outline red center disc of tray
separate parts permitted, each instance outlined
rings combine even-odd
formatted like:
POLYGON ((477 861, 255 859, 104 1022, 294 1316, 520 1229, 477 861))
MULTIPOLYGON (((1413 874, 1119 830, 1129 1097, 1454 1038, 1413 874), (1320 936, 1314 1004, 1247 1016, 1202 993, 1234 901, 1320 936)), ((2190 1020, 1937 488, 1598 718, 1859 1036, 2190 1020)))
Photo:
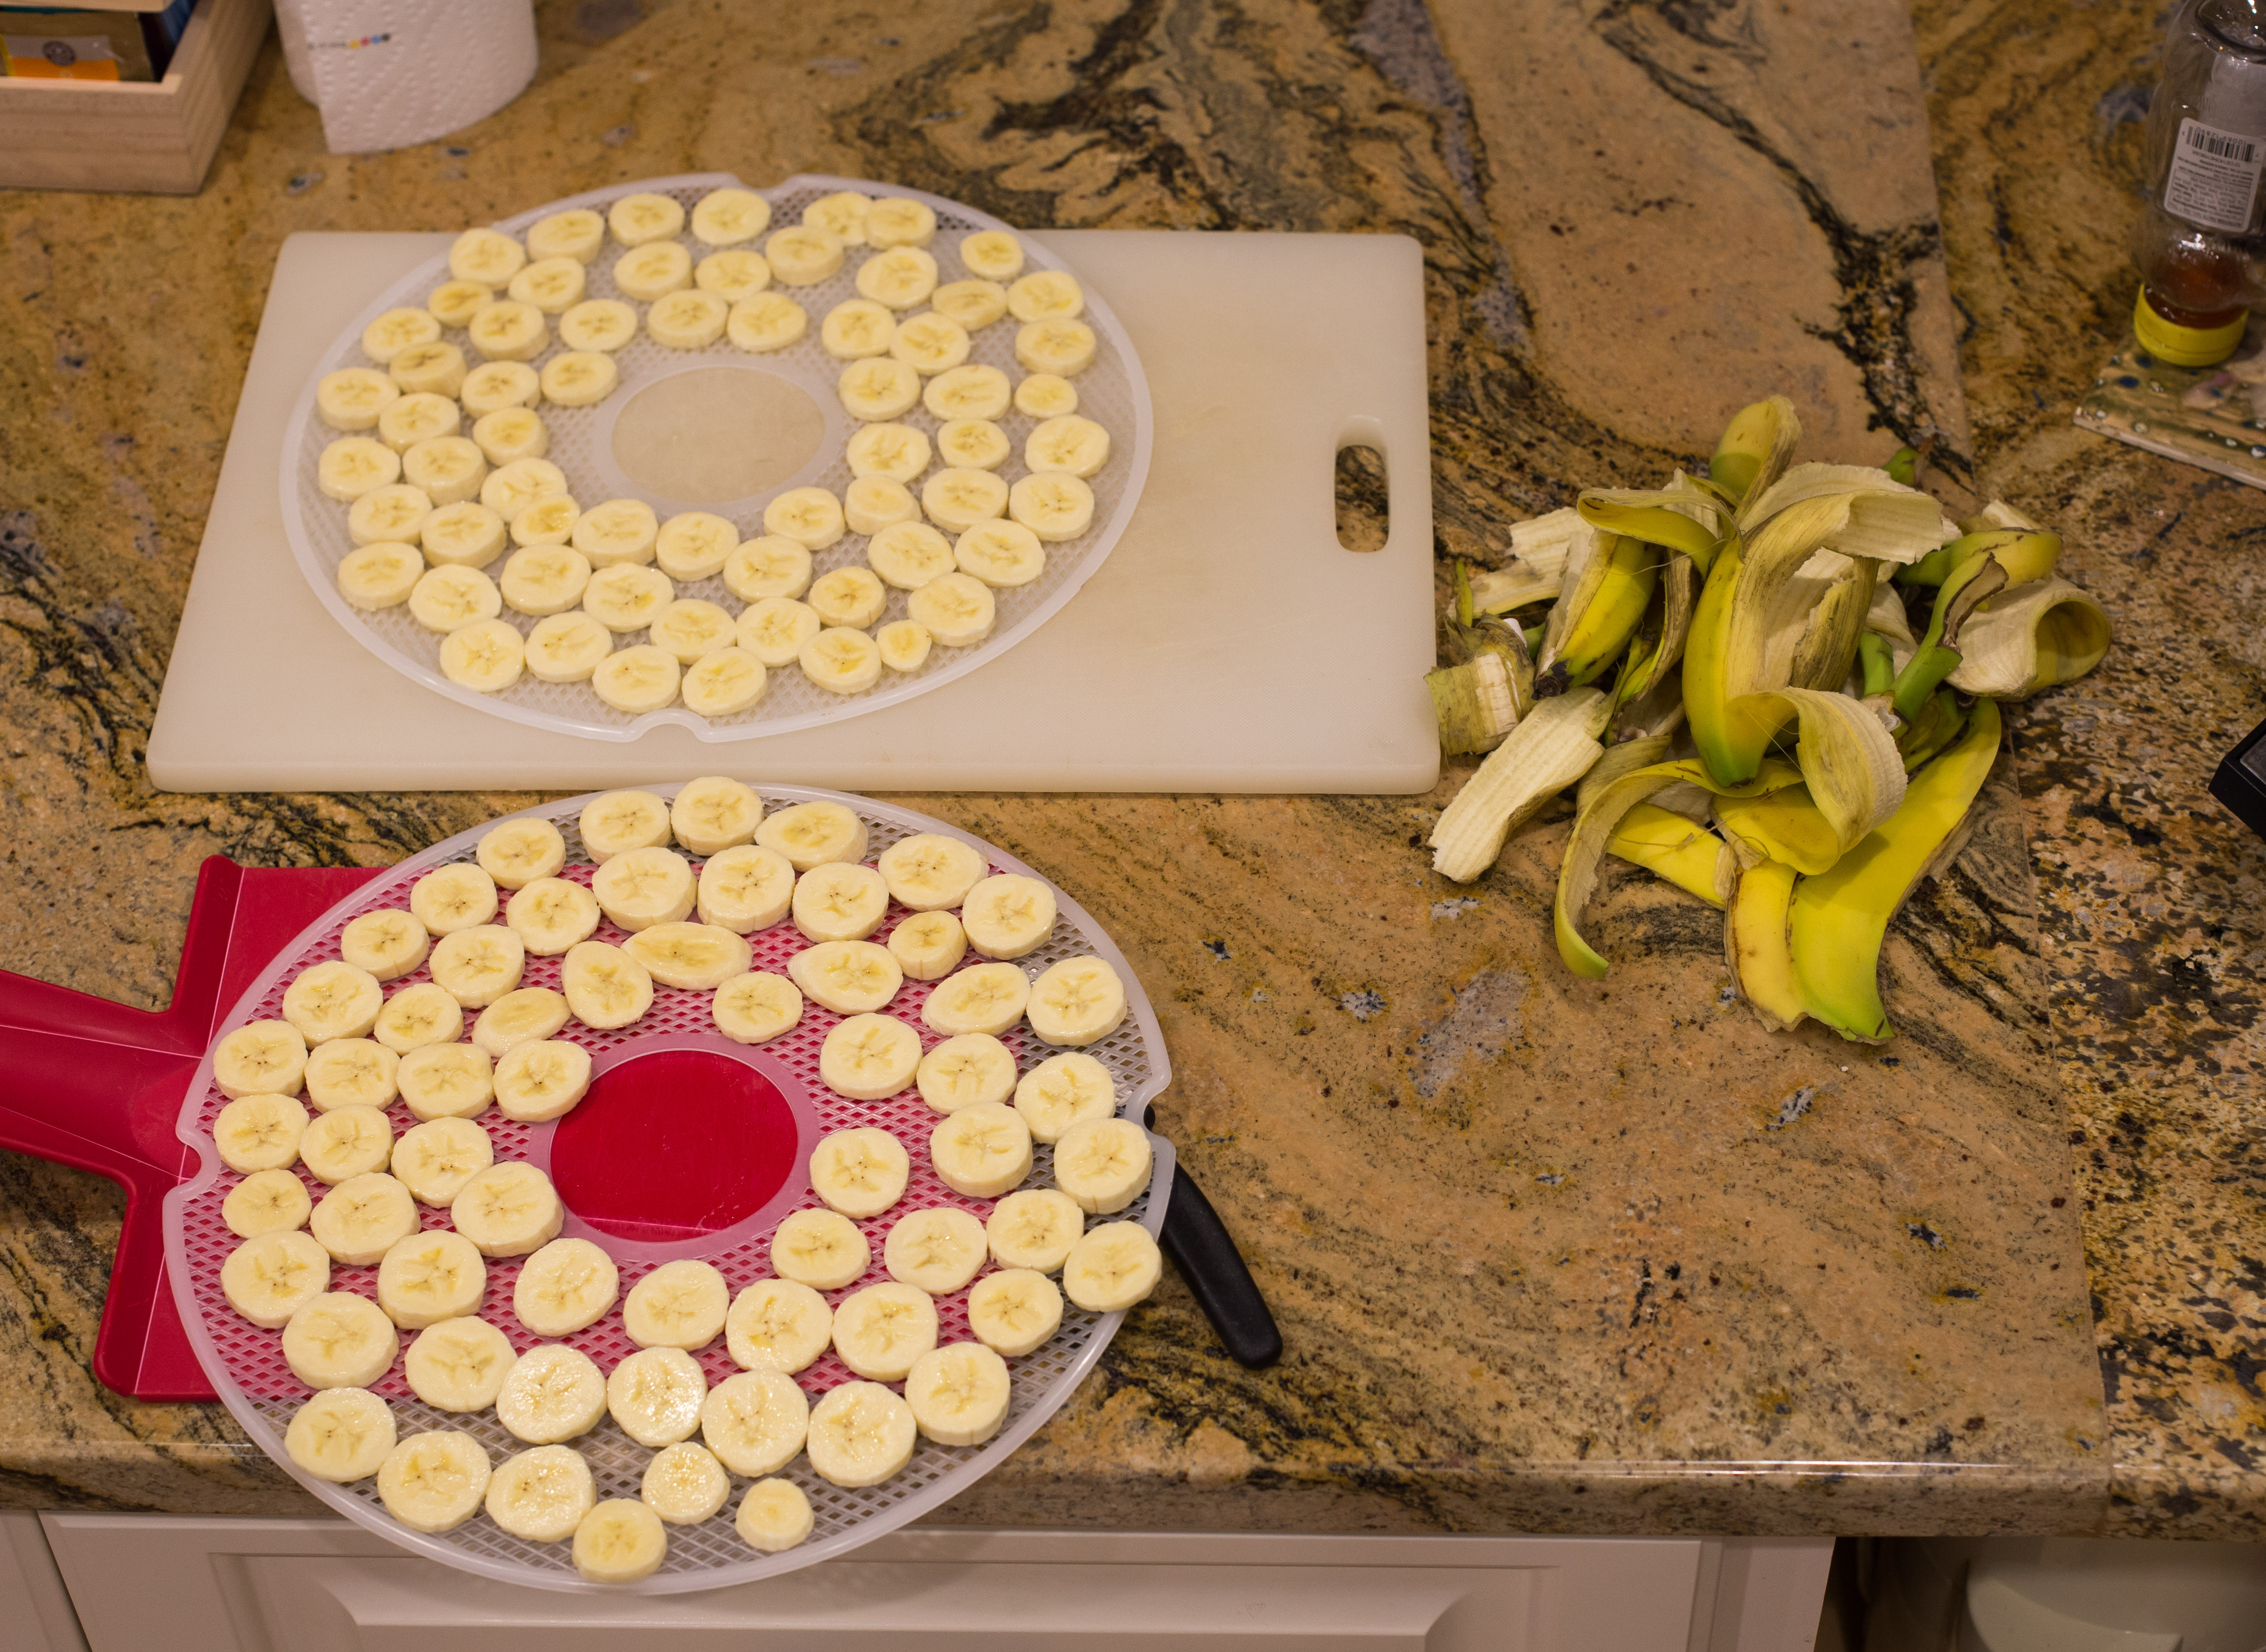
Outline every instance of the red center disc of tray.
POLYGON ((793 1169, 797 1143, 796 1122, 779 1090, 760 1072, 723 1056, 698 1050, 668 1050, 626 1060, 597 1075, 584 1099, 559 1122, 552 1145, 552 1178, 566 1208, 592 1227, 618 1238, 651 1243, 685 1239, 727 1228, 759 1210, 784 1186, 793 1169))

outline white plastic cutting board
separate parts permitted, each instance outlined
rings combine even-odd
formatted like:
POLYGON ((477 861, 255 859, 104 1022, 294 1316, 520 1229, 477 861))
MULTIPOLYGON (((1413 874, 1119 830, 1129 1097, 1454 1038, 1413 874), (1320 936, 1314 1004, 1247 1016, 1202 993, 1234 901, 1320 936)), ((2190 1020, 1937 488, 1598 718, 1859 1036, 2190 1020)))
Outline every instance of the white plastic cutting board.
POLYGON ((1437 777, 1436 743, 1422 675, 1434 662, 1427 389, 1422 253, 1409 238, 1081 231, 1040 236, 1103 296, 1131 333, 1151 386, 1157 436, 1152 467, 1133 523, 1099 573, 1036 634, 970 675, 899 705, 811 729, 731 743, 705 743, 671 726, 625 744, 529 730, 428 692, 347 638, 307 587, 284 539, 278 500, 281 435, 293 401, 319 352, 389 283, 450 240, 426 234, 296 234, 281 252, 147 751, 153 784, 170 791, 583 789, 713 773, 852 789, 1407 793, 1428 790, 1437 777), (1391 514, 1389 542, 1375 552, 1346 552, 1334 531, 1334 456, 1342 445, 1370 445, 1385 456, 1391 514))

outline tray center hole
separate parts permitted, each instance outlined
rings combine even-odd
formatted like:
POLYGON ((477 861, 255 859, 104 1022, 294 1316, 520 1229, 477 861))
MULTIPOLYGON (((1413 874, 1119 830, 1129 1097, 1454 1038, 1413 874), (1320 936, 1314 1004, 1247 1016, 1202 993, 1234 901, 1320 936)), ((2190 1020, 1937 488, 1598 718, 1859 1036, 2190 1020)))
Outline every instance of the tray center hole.
POLYGON ((647 1242, 688 1239, 728 1227, 758 1210, 785 1185, 794 1166, 797 1125, 782 1093, 764 1075, 722 1055, 696 1050, 666 1050, 625 1060, 597 1075, 583 1100, 558 1124, 552 1148, 552 1176, 566 1207, 589 1226, 618 1238, 647 1242))
POLYGON ((826 416, 808 391, 788 379, 749 365, 698 369, 673 374, 638 391, 625 405, 612 432, 613 457, 625 476, 640 486, 675 500, 693 503, 716 503, 738 500, 777 487, 802 470, 816 453, 826 434, 826 416))

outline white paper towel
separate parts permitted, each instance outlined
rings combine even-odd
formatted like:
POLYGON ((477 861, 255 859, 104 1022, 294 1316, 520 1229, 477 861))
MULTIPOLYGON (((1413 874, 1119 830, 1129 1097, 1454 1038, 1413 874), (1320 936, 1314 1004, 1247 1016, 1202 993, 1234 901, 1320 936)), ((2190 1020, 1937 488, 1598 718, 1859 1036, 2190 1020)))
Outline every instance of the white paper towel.
POLYGON ((537 65, 537 48, 531 0, 276 0, 278 24, 292 83, 321 112, 328 149, 338 155, 391 150, 435 139, 477 121, 510 102, 530 83, 537 65))

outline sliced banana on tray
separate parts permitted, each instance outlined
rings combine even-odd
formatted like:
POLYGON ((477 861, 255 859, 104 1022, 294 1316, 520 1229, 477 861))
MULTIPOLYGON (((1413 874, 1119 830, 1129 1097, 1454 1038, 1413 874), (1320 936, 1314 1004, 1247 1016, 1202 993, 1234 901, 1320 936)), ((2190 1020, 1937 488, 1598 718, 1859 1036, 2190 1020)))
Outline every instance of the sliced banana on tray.
POLYGON ((296 1466, 318 1479, 347 1484, 377 1473, 396 1446, 396 1424, 385 1400, 359 1387, 338 1387, 318 1393, 296 1410, 285 1431, 285 1449, 296 1466))

